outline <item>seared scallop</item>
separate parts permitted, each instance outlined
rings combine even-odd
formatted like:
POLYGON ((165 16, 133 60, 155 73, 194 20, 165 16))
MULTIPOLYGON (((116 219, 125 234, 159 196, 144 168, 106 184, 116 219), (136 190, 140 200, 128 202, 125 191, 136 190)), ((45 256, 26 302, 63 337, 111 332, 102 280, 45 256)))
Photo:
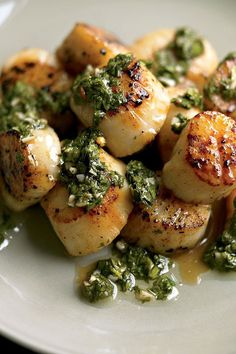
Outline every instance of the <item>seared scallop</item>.
POLYGON ((163 171, 162 178, 165 185, 170 190, 179 198, 187 202, 196 203, 209 204, 230 194, 236 187, 236 124, 233 119, 218 112, 205 111, 194 117, 183 130, 176 144, 170 161, 165 164, 163 171))
MULTIPOLYGON (((194 31, 189 28, 180 28, 178 29, 163 29, 149 33, 136 41, 129 49, 139 58, 153 62, 152 67, 154 74, 157 74, 158 70, 158 53, 162 52, 161 57, 162 55, 161 61, 169 61, 167 70, 168 70, 171 77, 173 74, 173 68, 178 76, 183 67, 182 68, 183 60, 188 59, 188 67, 183 70, 187 72, 182 74, 196 84, 199 89, 202 89, 207 77, 213 73, 217 65, 217 59, 216 52, 208 41, 195 33, 194 31), (178 63, 178 67, 174 68, 175 67, 178 63), (169 51, 164 53, 165 50, 169 51)), ((167 86, 173 86, 175 83, 169 80, 165 82, 167 86)))
POLYGON ((185 127, 189 120, 199 113, 200 113, 201 109, 201 105, 202 99, 197 89, 195 89, 189 82, 184 84, 180 84, 176 86, 167 88, 167 91, 171 99, 171 103, 168 112, 167 117, 157 137, 158 150, 162 160, 165 163, 170 159, 173 149, 178 139, 183 128, 185 127))
POLYGON ((205 92, 204 98, 205 98, 204 102, 207 109, 221 112, 236 119, 236 52, 228 54, 225 59, 221 62, 216 70, 213 74, 209 79, 205 87, 204 94, 205 92))
MULTIPOLYGON (((70 89, 72 81, 68 74, 60 68, 54 56, 50 54, 45 50, 37 48, 33 48, 20 51, 8 59, 4 65, 1 73, 0 80, 3 95, 7 93, 17 82, 22 82, 31 86, 37 91, 40 90, 42 94, 49 95, 55 98, 59 96, 70 89)), ((76 126, 76 120, 73 114, 69 108, 69 103, 67 108, 53 111, 47 107, 44 108, 43 115, 47 120, 50 126, 52 126, 61 137, 65 136, 72 129, 76 126)), ((66 96, 63 98, 65 102, 66 96)))
POLYGON ((57 57, 65 69, 72 74, 77 74, 83 71, 87 65, 91 65, 94 67, 100 67, 106 65, 111 58, 118 54, 127 52, 126 48, 115 35, 100 28, 83 23, 77 23, 57 50, 57 57))
POLYGON ((169 98, 164 88, 161 84, 145 66, 130 55, 119 55, 110 61, 106 67, 89 76, 89 81, 93 76, 96 80, 99 78, 102 89, 97 89, 96 82, 94 86, 94 92, 92 97, 89 101, 89 87, 86 91, 83 81, 81 85, 74 85, 74 93, 71 104, 73 110, 84 125, 89 127, 95 124, 94 119, 95 109, 98 103, 104 102, 105 107, 98 125, 99 129, 103 132, 107 142, 107 146, 112 154, 117 157, 122 157, 130 155, 140 150, 153 140, 163 124, 169 107, 169 98), (109 80, 117 80, 116 86, 109 85, 107 79, 103 79, 103 74, 108 70, 112 70, 121 60, 127 60, 127 58, 131 58, 126 68, 118 73, 118 77, 113 77, 109 80), (107 97, 116 94, 120 101, 115 107, 107 108, 107 97), (92 100, 96 94, 96 102, 92 100), (104 99, 104 90, 106 95, 104 99))
POLYGON ((58 90, 62 91, 66 89, 71 85, 71 81, 66 73, 61 69, 59 67, 54 57, 50 53, 43 49, 37 48, 32 48, 30 49, 26 49, 19 52, 14 55, 7 60, 2 69, 1 77, 0 81, 4 91, 5 90, 18 81, 22 81, 39 89, 47 87, 52 90, 58 90))
POLYGON ((148 248, 155 252, 166 254, 193 248, 204 236, 208 223, 211 212, 211 209, 209 205, 199 205, 186 203, 176 198, 167 191, 162 191, 157 197, 152 206, 136 205, 130 216, 127 224, 124 228, 121 233, 122 236, 127 242, 136 244, 142 247, 148 248))
POLYGON ((5 203, 11 210, 20 211, 38 202, 55 185, 57 177, 60 151, 60 142, 55 132, 49 127, 32 131, 30 137, 22 139, 19 133, 15 130, 11 130, 5 133, 0 133, 0 166, 1 180, 0 187, 2 197, 5 203))
MULTIPOLYGON (((118 235, 127 222, 130 213, 133 207, 131 194, 125 178, 122 188, 111 186, 105 195, 101 204, 96 206, 87 211, 84 207, 72 207, 68 205, 69 192, 66 186, 60 183, 55 186, 42 201, 41 204, 47 215, 57 235, 66 248, 70 255, 76 256, 89 254, 94 252, 111 243, 118 235)), ((124 163, 116 159, 101 149, 100 152, 100 158, 107 166, 110 170, 118 172, 120 175, 125 176, 126 167, 124 163)))

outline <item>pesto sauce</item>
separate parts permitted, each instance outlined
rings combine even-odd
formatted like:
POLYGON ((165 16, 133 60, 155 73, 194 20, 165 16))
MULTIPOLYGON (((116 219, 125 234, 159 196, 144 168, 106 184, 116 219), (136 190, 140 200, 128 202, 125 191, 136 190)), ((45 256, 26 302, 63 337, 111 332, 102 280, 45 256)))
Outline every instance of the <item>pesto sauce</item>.
POLYGON ((90 103, 94 110, 93 122, 96 127, 107 112, 116 112, 118 107, 128 102, 127 99, 119 87, 120 83, 119 79, 124 71, 127 70, 134 57, 130 54, 120 54, 113 58, 110 59, 106 67, 99 69, 88 69, 85 73, 78 75, 74 82, 72 89, 72 94, 75 101, 78 105, 90 103))
POLYGON ((80 133, 76 139, 64 141, 60 163, 61 168, 59 178, 61 182, 67 186, 69 193, 68 205, 72 207, 85 207, 87 211, 100 204, 108 190, 112 186, 122 187, 125 179, 118 173, 114 171, 110 171, 107 167, 105 163, 100 160, 100 151, 99 142, 104 140, 102 134, 96 129, 90 128, 92 129, 87 129, 80 133))
MULTIPOLYGON (((217 79, 214 74, 211 78, 206 86, 204 90, 204 93, 210 100, 213 95, 220 95, 225 101, 229 101, 235 99, 236 99, 236 63, 231 69, 228 76, 219 81, 217 79)), ((231 52, 233 53, 228 54, 219 65, 217 70, 219 69, 222 64, 229 60, 236 60, 236 52, 231 52)))
POLYGON ((23 82, 17 81, 14 85, 7 90, 3 92, 3 96, 0 105, 0 132, 6 132, 10 130, 15 130, 19 132, 22 138, 25 138, 31 135, 33 130, 38 129, 45 129, 47 125, 47 121, 42 118, 44 110, 54 113, 64 113, 69 107, 69 98, 70 94, 69 92, 63 93, 49 93, 44 89, 38 90, 23 82))
POLYGON ((127 165, 127 169, 126 176, 133 196, 133 200, 136 204, 141 203, 147 205, 152 205, 152 204, 156 197, 158 188, 159 187, 157 177, 154 171, 151 170, 144 166, 142 162, 135 160, 131 160, 127 165))
POLYGON ((171 125, 171 129, 174 133, 179 135, 186 126, 189 120, 189 118, 181 113, 177 113, 176 116, 172 118, 171 125))
POLYGON ((234 211, 233 215, 228 224, 223 232, 218 238, 210 247, 205 253, 203 257, 204 262, 208 264, 210 268, 215 269, 222 272, 232 271, 236 271, 236 198, 234 201, 234 211))
POLYGON ((166 257, 150 252, 143 248, 129 245, 123 240, 119 240, 113 248, 113 256, 108 259, 98 261, 95 270, 89 276, 88 280, 84 281, 81 288, 83 296, 90 302, 95 302, 112 296, 114 292, 114 287, 123 292, 133 292, 136 298, 143 302, 149 301, 154 299, 159 300, 166 300, 173 290, 175 285, 175 282, 172 276, 165 275, 167 274, 172 266, 172 262, 166 257), (140 288, 138 284, 139 279, 144 281, 149 285, 145 288, 140 288))
POLYGON ((0 132, 6 132, 10 130, 15 130, 19 132, 22 139, 30 135, 33 129, 44 129, 47 124, 45 120, 39 118, 34 96, 34 90, 31 86, 27 85, 22 82, 18 81, 15 85, 8 90, 3 96, 2 101, 0 104, 0 132))
POLYGON ((188 110, 194 107, 198 108, 203 109, 203 96, 202 96, 197 88, 190 88, 182 95, 180 95, 176 97, 171 100, 171 103, 174 103, 177 107, 181 107, 188 110))
POLYGON ((161 81, 164 86, 173 86, 179 83, 180 79, 186 75, 188 70, 191 63, 191 60, 201 55, 204 51, 204 47, 203 42, 196 32, 186 26, 177 30, 174 38, 172 42, 165 48, 155 53, 153 66, 154 72, 157 78, 161 81))

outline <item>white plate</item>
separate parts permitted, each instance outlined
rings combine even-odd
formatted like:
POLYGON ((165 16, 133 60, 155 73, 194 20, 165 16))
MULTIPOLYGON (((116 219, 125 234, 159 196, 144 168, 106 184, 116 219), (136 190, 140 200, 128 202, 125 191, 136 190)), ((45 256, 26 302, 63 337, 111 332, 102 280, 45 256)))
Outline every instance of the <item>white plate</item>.
MULTIPOLYGON (((124 299, 104 308, 87 305, 78 298, 74 285, 76 270, 76 261, 67 256, 40 209, 35 207, 24 217, 23 226, 6 249, 0 253, 0 329, 3 334, 41 352, 60 353, 94 353, 121 354, 192 353, 223 354, 235 353, 236 317, 236 284, 234 275, 221 276, 211 272, 206 273, 200 286, 181 286, 179 300, 170 302, 140 305, 124 299)), ((172 0, 152 1, 130 1, 126 0, 112 1, 46 0, 40 1, 0 1, 0 41, 1 45, 0 62, 14 52, 28 46, 41 47, 48 49, 54 49, 76 21, 85 21, 112 30, 130 43, 135 37, 157 28, 190 25, 208 37, 219 53, 220 58, 229 51, 236 50, 236 24, 235 20, 236 8, 236 1, 176 1, 172 0)))

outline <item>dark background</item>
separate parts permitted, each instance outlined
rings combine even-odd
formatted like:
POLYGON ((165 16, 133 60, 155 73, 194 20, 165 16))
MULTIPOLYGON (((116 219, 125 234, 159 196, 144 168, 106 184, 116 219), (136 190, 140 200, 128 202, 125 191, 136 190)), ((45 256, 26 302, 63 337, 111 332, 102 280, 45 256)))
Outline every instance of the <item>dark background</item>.
POLYGON ((9 353, 26 354, 36 354, 36 352, 30 350, 23 347, 22 346, 15 343, 5 338, 0 335, 0 346, 3 350, 5 353, 9 353))

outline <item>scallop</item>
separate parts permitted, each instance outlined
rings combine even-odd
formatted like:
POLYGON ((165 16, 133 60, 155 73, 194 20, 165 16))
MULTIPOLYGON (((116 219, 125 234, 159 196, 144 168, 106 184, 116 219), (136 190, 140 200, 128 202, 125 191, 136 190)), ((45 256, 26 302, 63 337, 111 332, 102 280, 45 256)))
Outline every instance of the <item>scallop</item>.
MULTIPOLYGON (((123 187, 111 187, 105 195, 101 204, 93 208, 88 211, 84 208, 80 207, 72 207, 68 206, 68 200, 69 194, 66 186, 59 183, 54 187, 42 201, 41 204, 51 223, 57 235, 67 250, 69 254, 73 256, 84 255, 96 252, 103 247, 111 243, 118 235, 127 222, 130 213, 133 207, 131 194, 127 183, 125 179, 123 187)), ((126 167, 124 163, 116 159, 101 149, 100 152, 100 159, 106 163, 107 167, 111 170, 117 171, 121 175, 125 176, 126 167)))
MULTIPOLYGON (((172 29, 162 29, 149 33, 138 39, 134 43, 129 49, 139 58, 146 60, 155 60, 155 54, 159 51, 166 48, 170 43, 174 40, 177 29, 172 29)), ((202 90, 207 78, 212 74, 217 66, 218 62, 216 53, 214 49, 210 43, 204 38, 202 38, 204 49, 202 54, 192 59, 189 66, 186 77, 190 80, 194 82, 199 89, 202 90)), ((155 66, 154 64, 154 69, 156 69, 155 66)))
MULTIPOLYGON (((72 81, 68 75, 58 64, 56 58, 44 49, 36 48, 30 48, 18 52, 7 60, 2 69, 0 80, 3 94, 18 81, 20 81, 30 85, 36 89, 43 90, 50 93, 59 93, 67 91, 70 88, 72 81)), ((44 111, 43 115, 47 120, 50 126, 52 126, 58 134, 62 137, 66 136, 76 125, 76 119, 71 111, 66 111, 62 113, 53 113, 50 111, 44 111)))
MULTIPOLYGON (((131 63, 126 71, 121 73, 119 89, 127 99, 127 102, 118 107, 115 111, 108 111, 99 124, 99 128, 103 133, 106 139, 107 146, 112 154, 117 157, 123 157, 134 154, 143 148, 152 141, 160 130, 165 120, 169 106, 169 98, 164 87, 142 63, 133 58, 131 63)), ((94 110, 91 104, 87 103, 83 104, 79 104, 72 100, 71 104, 72 108, 84 126, 89 127, 93 125, 93 120, 94 110)))
POLYGON ((106 65, 109 59, 120 53, 125 53, 127 50, 117 37, 109 32, 97 27, 92 26, 84 23, 77 23, 57 50, 57 57, 65 69, 72 74, 75 75, 83 71, 87 65, 91 65, 94 67, 100 67, 106 65))
POLYGON ((53 188, 56 182, 58 171, 59 156, 61 151, 59 139, 51 127, 32 131, 31 136, 23 140, 17 131, 13 130, 0 134, 0 173, 1 171, 0 183, 1 195, 6 205, 12 210, 17 211, 21 211, 34 204, 35 204, 53 188))
POLYGON ((166 163, 163 169, 162 179, 165 186, 173 192, 175 196, 189 203, 196 203, 209 204, 230 194, 236 187, 236 123, 232 118, 228 117, 221 113, 212 111, 205 111, 194 117, 183 130, 176 144, 170 161, 166 163))
POLYGON ((151 250, 158 253, 170 254, 179 251, 193 248, 204 236, 211 213, 211 207, 207 205, 188 204, 178 199, 167 191, 162 191, 157 197, 152 206, 136 205, 130 216, 127 224, 121 232, 122 237, 129 243, 133 243, 151 250))

